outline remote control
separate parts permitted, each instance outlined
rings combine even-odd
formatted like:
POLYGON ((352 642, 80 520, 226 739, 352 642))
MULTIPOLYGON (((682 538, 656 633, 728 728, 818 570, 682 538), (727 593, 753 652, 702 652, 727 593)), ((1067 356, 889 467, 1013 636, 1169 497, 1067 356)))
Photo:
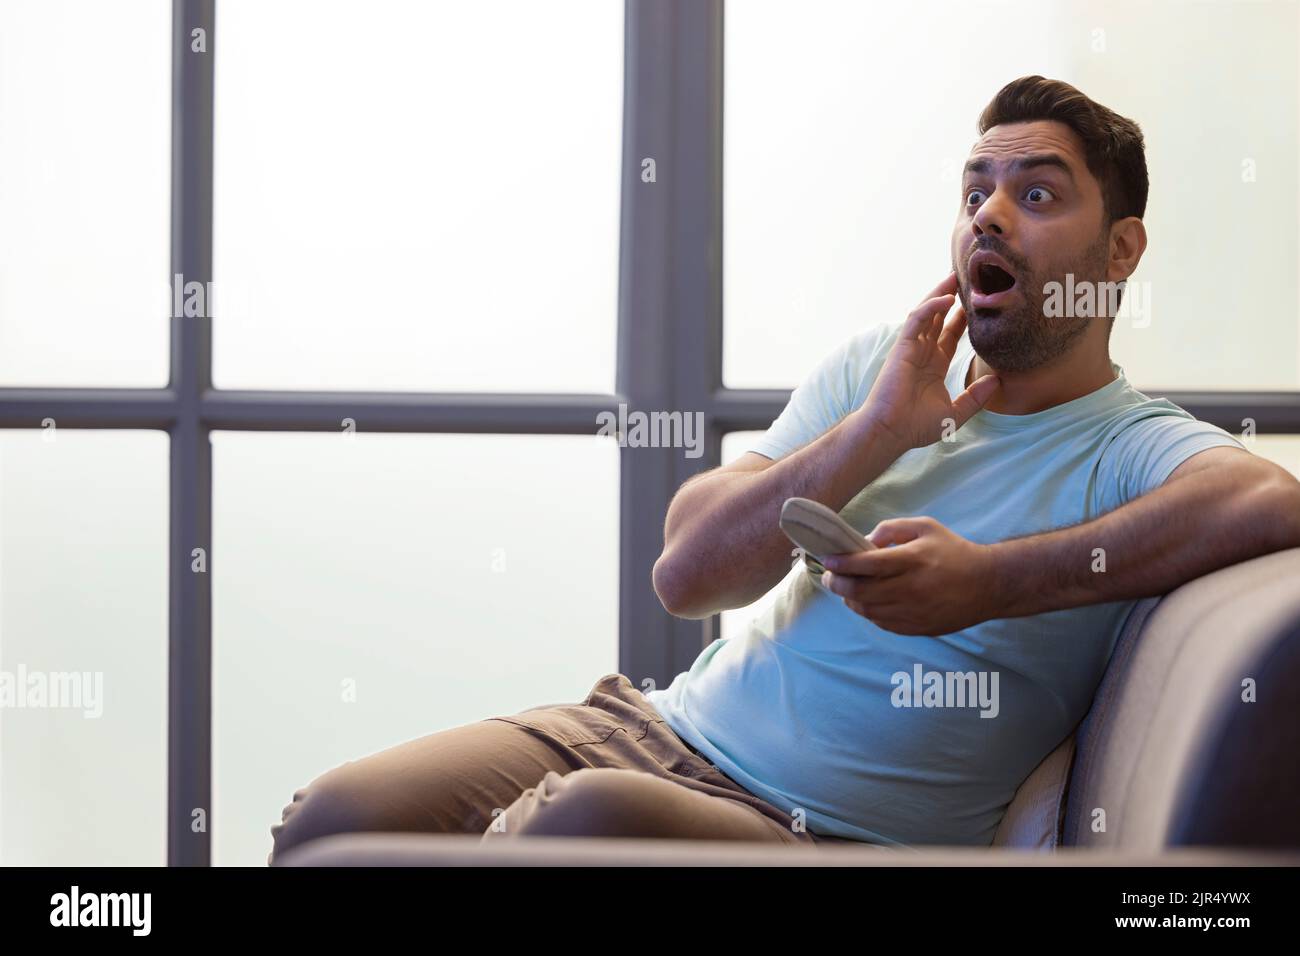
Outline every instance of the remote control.
POLYGON ((832 555, 874 550, 875 546, 831 509, 820 503, 805 498, 793 497, 784 502, 780 517, 780 526, 786 535, 807 554, 819 559, 832 555))

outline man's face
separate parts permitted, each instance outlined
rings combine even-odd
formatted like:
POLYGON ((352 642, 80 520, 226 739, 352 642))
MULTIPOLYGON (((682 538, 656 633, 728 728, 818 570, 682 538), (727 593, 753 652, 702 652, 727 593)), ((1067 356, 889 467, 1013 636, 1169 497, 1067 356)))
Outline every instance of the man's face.
POLYGON ((1045 285, 1054 281, 1064 284, 1067 272, 1079 282, 1105 282, 1109 244, 1100 185, 1087 168, 1081 141, 1071 128, 1052 120, 994 126, 973 148, 964 173, 962 197, 952 241, 953 268, 957 273, 960 299, 966 311, 970 340, 979 356, 994 370, 1013 372, 1033 369, 1063 354, 1094 320, 1084 316, 1044 317, 1045 285))

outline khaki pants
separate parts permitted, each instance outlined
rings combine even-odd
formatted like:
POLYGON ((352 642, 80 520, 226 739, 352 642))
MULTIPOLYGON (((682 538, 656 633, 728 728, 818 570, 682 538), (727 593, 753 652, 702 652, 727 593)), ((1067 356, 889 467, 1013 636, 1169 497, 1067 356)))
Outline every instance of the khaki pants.
POLYGON ((626 676, 616 673, 602 676, 583 703, 558 705, 480 720, 419 738, 332 769, 296 792, 271 832, 274 842, 268 862, 291 847, 325 835, 358 831, 480 833, 485 841, 532 834, 762 841, 801 844, 854 842, 812 834, 793 816, 752 794, 725 775, 678 736, 626 676))

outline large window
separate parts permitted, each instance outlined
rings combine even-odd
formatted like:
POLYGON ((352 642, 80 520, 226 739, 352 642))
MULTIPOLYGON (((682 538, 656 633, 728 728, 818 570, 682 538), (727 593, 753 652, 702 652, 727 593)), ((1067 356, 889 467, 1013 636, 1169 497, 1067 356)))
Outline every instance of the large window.
POLYGON ((600 411, 614 410, 624 105, 624 8, 602 0, 468 4, 303 2, 209 1, 16 0, 0 7, 0 423, 0 517, 0 666, 10 675, 85 675, 85 707, 32 704, 0 720, 0 862, 69 864, 264 863, 281 806, 313 777, 350 758, 449 726, 546 702, 581 699, 599 675, 620 669, 620 447, 597 431, 600 411))

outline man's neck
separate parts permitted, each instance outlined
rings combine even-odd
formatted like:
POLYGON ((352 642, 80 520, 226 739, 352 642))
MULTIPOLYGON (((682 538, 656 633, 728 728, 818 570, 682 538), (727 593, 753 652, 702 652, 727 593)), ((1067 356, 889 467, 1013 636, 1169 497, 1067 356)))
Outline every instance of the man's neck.
POLYGON ((1048 364, 1023 372, 1000 372, 989 366, 976 353, 967 374, 964 388, 985 374, 996 373, 1001 385, 984 407, 994 413, 1014 415, 1032 414, 1081 397, 1103 387, 1116 379, 1107 349, 1084 351, 1088 343, 1080 341, 1075 348, 1048 364))

